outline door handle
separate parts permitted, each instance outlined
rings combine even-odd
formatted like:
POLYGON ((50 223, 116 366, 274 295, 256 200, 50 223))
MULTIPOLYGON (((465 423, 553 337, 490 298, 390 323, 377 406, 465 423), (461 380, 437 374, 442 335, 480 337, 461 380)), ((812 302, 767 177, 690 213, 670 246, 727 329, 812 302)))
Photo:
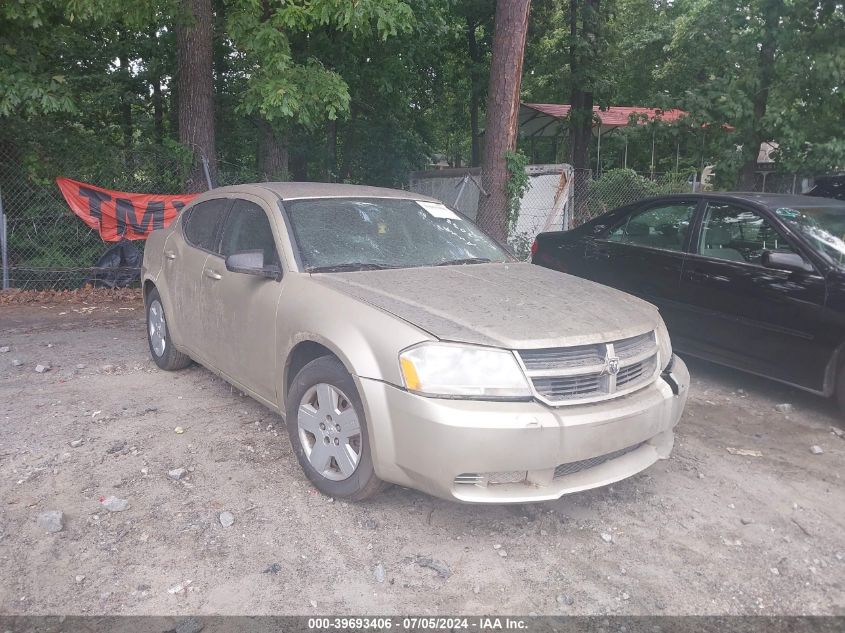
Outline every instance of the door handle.
POLYGON ((218 280, 222 279, 222 275, 209 268, 205 268, 204 271, 204 275, 209 278, 214 280, 218 280))
POLYGON ((604 248, 600 247, 596 245, 592 245, 586 249, 586 254, 591 257, 605 260, 610 259, 610 253, 604 248))
POLYGON ((167 259, 174 260, 176 259, 176 253, 172 251, 165 251, 164 254, 167 259))
POLYGON ((705 282, 721 282, 725 283, 730 282, 730 278, 720 275, 712 274, 699 270, 691 270, 689 276, 692 281, 705 282))

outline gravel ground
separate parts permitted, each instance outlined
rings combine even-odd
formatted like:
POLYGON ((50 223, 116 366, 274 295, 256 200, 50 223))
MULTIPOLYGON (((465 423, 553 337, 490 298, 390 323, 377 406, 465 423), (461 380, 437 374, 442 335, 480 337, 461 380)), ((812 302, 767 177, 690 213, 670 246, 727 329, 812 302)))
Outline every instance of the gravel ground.
POLYGON ((845 426, 830 402, 760 379, 690 360, 693 385, 672 458, 613 486, 541 504, 485 507, 458 505, 398 487, 363 505, 324 498, 308 484, 295 461, 281 419, 197 365, 176 374, 159 371, 147 356, 142 307, 137 299, 103 304, 5 305, 0 311, 0 361, 0 570, 0 614, 508 614, 845 614, 845 441, 830 428, 845 426), (232 525, 220 524, 223 512, 231 513, 232 525), (775 410, 782 403, 792 404, 790 412, 775 410), (37 374, 36 364, 51 366, 37 374))

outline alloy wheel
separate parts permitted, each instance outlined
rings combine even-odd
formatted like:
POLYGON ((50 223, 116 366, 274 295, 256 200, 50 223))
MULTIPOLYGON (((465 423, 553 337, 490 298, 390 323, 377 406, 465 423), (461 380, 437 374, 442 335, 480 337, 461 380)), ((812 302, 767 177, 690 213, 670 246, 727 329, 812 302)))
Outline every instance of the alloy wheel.
POLYGON ((341 481, 349 478, 355 471, 361 458, 362 446, 361 428, 358 416, 349 398, 337 387, 324 383, 318 383, 307 390, 300 402, 297 417, 299 439, 309 463, 322 476, 333 481, 341 481))
POLYGON ((148 316, 148 327, 151 346, 156 356, 160 357, 164 354, 166 347, 167 328, 163 308, 158 299, 154 299, 150 305, 148 316))

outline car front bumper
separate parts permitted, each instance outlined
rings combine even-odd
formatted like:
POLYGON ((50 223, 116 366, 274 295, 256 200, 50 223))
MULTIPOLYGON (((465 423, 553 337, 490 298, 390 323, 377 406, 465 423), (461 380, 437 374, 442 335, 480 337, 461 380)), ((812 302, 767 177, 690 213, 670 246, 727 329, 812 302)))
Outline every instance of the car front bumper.
POLYGON ((689 373, 682 359, 674 357, 670 372, 632 394, 598 403, 551 408, 538 402, 497 402, 432 398, 416 395, 381 381, 362 378, 357 379, 366 411, 375 471, 381 479, 420 490, 439 497, 477 503, 527 502, 556 499, 562 495, 605 485, 624 479, 669 456, 674 440, 673 429, 682 414, 689 388, 689 373))

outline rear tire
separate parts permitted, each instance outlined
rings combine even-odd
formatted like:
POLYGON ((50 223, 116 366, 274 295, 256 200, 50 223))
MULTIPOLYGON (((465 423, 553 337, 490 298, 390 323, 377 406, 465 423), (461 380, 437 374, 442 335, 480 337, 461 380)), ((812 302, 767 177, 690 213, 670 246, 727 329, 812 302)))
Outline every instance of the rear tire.
POLYGON ((841 414, 845 417, 845 364, 843 364, 837 373, 836 382, 835 397, 841 414))
POLYGON ((375 474, 363 406, 353 379, 339 360, 332 356, 322 356, 305 365, 295 378, 289 390, 286 405, 286 423, 292 447, 302 469, 315 487, 328 496, 355 501, 365 500, 381 492, 387 486, 375 474))
POLYGON ((191 364, 191 358, 187 355, 178 351, 173 344, 160 295, 157 289, 153 288, 146 297, 146 324, 148 344, 152 358, 159 368, 169 371, 173 371, 183 369, 191 364))

